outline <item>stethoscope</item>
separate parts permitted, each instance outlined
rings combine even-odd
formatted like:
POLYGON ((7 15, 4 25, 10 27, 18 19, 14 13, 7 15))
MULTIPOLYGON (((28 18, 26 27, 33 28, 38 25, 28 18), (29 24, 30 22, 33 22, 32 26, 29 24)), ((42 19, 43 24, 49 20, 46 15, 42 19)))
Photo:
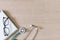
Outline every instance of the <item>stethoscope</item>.
POLYGON ((22 27, 9 39, 14 40, 18 40, 16 38, 19 34, 24 33, 26 32, 26 28, 22 27))
MULTIPOLYGON (((10 40, 19 40, 15 38, 22 33, 25 33, 27 31, 26 28, 22 27, 11 38, 10 40)), ((37 31, 34 33, 32 40, 34 40, 35 37, 38 31, 38 28, 35 25, 30 25, 30 27, 32 27, 32 29, 35 29, 37 31), (33 26, 33 27, 32 26, 33 26), (37 29, 37 30, 36 29, 37 29)), ((22 38, 22 40, 27 40, 25 38, 22 38)), ((30 34, 27 36, 28 37, 30 34)), ((32 31, 32 30, 31 30, 32 31)))

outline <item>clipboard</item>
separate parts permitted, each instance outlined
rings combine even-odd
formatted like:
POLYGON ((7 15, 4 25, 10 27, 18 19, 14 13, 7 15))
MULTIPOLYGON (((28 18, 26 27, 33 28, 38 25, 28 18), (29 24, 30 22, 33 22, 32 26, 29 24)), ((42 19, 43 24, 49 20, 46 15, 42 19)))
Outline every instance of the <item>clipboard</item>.
POLYGON ((4 10, 0 10, 0 40, 5 40, 12 34, 17 30, 17 28, 14 24, 8 17, 3 11, 4 10), (10 31, 9 35, 8 36, 4 36, 4 29, 3 31, 4 26, 3 21, 3 17, 5 17, 9 19, 9 23, 8 27, 10 31))

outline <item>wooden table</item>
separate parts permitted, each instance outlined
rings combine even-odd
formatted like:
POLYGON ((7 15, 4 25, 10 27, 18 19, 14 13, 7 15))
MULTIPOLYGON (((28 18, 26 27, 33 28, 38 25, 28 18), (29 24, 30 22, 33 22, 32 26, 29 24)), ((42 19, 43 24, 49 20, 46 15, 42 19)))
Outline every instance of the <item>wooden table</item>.
POLYGON ((43 28, 42 30, 39 30, 38 34, 35 39, 36 40, 60 40, 60 0, 0 0, 0 9, 2 9, 8 11, 7 14, 10 14, 16 21, 19 26, 22 26, 27 27, 31 24, 33 24, 43 28))

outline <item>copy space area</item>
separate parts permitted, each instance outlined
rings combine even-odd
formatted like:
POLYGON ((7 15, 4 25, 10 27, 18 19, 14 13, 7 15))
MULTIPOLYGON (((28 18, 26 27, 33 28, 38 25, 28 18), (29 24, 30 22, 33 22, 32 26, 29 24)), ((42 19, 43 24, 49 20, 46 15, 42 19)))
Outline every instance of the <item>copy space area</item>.
POLYGON ((17 21, 18 25, 27 27, 30 25, 28 24, 33 24, 43 28, 44 29, 39 30, 39 31, 35 39, 36 40, 60 40, 60 0, 0 0, 0 9, 6 10, 10 13, 8 14, 11 14, 12 18, 13 16, 16 21, 17 21))

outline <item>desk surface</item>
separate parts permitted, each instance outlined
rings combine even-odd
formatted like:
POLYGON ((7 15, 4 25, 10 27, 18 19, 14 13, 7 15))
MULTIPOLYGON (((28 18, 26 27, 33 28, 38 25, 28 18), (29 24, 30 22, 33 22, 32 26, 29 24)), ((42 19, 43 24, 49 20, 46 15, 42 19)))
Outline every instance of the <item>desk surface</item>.
POLYGON ((30 25, 28 24, 33 24, 39 26, 43 28, 42 30, 39 30, 38 34, 35 39, 36 40, 60 40, 60 0, 0 0, 0 9, 7 10, 15 19, 18 24, 18 25, 27 27, 30 25))

